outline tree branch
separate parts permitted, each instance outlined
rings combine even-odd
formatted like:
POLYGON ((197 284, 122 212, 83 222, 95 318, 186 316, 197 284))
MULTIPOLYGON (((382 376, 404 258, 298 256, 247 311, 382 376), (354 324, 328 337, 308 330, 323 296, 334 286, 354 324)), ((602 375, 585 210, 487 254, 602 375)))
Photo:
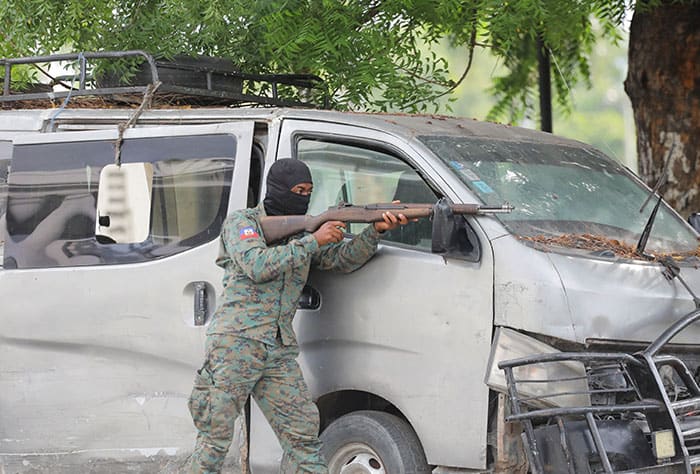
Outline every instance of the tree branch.
POLYGON ((461 77, 448 88, 440 93, 425 99, 418 100, 408 104, 404 107, 412 107, 419 103, 427 101, 433 101, 450 93, 453 91, 463 82, 471 68, 473 62, 474 50, 476 45, 477 25, 476 15, 475 13, 468 47, 468 60, 461 77))

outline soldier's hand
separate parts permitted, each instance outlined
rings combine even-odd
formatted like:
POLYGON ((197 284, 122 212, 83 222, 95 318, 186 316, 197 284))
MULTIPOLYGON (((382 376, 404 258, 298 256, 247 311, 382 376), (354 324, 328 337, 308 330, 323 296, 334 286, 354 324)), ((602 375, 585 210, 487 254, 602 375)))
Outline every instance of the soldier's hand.
POLYGON ((313 233, 313 234, 320 247, 329 243, 336 243, 343 240, 343 232, 346 227, 346 223, 339 221, 327 221, 320 228, 313 233))
POLYGON ((404 215, 399 213, 397 216, 392 213, 387 211, 382 214, 383 221, 379 221, 374 223, 375 228, 379 233, 384 232, 388 230, 392 230, 400 225, 406 225, 409 221, 404 215))
MULTIPOLYGON (((381 233, 385 232, 385 231, 394 229, 400 225, 405 225, 411 222, 415 222, 419 219, 407 219, 404 215, 400 213, 396 216, 390 212, 384 212, 382 215, 383 221, 374 222, 374 226, 377 231, 381 233)), ((395 200, 391 202, 394 204, 398 204, 401 202, 399 200, 395 200)))

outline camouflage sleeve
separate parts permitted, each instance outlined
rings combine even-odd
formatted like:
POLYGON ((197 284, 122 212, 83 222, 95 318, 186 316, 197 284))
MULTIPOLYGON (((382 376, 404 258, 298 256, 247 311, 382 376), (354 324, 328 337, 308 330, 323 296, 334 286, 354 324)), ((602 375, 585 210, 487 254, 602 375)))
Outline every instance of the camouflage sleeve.
POLYGON ((285 271, 303 265, 318 249, 318 245, 313 235, 307 235, 299 239, 290 240, 287 244, 270 247, 267 246, 264 239, 260 234, 258 223, 253 219, 243 215, 233 217, 226 221, 222 233, 222 241, 224 248, 230 259, 238 265, 246 276, 257 283, 265 282, 275 278, 285 271))
POLYGON ((375 229, 373 225, 368 225, 361 233, 357 235, 351 240, 333 244, 325 245, 315 252, 312 259, 312 265, 323 270, 332 270, 344 273, 348 273, 356 270, 366 263, 375 253, 380 239, 380 235, 375 229))

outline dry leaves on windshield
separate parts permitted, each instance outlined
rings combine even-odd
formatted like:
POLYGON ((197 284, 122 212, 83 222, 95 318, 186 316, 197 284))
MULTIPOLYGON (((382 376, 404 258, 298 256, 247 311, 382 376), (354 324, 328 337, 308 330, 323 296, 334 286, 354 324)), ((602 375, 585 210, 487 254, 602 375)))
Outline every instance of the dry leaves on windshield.
MULTIPOLYGON (((616 257, 635 259, 640 259, 640 256, 635 253, 636 246, 616 239, 611 239, 603 236, 590 234, 563 234, 563 235, 552 237, 541 235, 530 237, 521 236, 520 239, 532 242, 537 245, 550 246, 555 246, 587 250, 592 252, 601 251, 612 251, 616 257)), ((679 260, 692 256, 700 257, 700 246, 695 251, 691 252, 677 253, 661 253, 657 254, 648 249, 646 253, 651 254, 656 261, 666 257, 670 257, 679 260)))

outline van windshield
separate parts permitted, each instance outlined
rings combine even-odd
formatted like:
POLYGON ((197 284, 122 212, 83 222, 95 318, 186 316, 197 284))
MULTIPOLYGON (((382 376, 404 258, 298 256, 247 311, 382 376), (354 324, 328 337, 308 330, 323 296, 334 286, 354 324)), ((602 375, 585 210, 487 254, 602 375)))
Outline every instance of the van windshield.
MULTIPOLYGON (((498 141, 468 137, 440 136, 419 137, 485 205, 499 205, 507 201, 516 208, 512 213, 497 215, 510 232, 524 239, 546 244, 595 250, 618 247, 632 254, 648 219, 657 201, 652 198, 640 213, 640 209, 650 193, 628 170, 594 149, 556 144, 498 141), (587 239, 588 245, 580 244, 587 239)), ((698 243, 695 233, 663 202, 655 219, 646 249, 646 253, 697 255, 698 243)))

